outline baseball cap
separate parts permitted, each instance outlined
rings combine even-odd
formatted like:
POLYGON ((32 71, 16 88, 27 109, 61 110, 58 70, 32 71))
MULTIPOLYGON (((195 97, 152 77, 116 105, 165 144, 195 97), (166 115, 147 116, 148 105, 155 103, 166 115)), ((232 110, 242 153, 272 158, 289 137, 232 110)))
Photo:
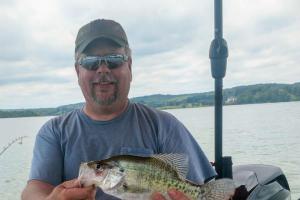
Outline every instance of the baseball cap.
POLYGON ((100 38, 104 38, 109 39, 115 42, 122 47, 124 47, 129 46, 126 34, 124 30, 120 24, 112 20, 104 19, 97 19, 81 27, 78 32, 75 43, 75 53, 82 53, 89 44, 94 40, 100 38))

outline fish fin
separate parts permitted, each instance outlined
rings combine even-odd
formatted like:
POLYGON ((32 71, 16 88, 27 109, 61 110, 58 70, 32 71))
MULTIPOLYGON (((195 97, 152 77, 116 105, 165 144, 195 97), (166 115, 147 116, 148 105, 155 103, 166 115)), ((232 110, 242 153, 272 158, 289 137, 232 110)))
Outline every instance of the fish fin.
POLYGON ((165 163, 171 166, 177 173, 180 179, 184 181, 186 179, 188 171, 188 157, 186 154, 173 153, 169 154, 157 154, 150 156, 156 159, 160 160, 165 163))
POLYGON ((198 199, 199 200, 203 199, 208 200, 221 200, 228 199, 234 195, 235 189, 235 185, 233 180, 232 179, 224 178, 225 179, 220 179, 213 181, 211 181, 205 184, 200 186, 199 189, 200 193, 198 199))

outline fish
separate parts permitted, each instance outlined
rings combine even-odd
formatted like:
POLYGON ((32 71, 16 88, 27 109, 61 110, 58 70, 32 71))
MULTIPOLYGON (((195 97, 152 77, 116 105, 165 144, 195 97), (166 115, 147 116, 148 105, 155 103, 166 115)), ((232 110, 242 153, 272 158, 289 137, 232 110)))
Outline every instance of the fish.
POLYGON ((173 188, 184 193, 190 200, 222 200, 227 198, 234 194, 235 188, 234 180, 228 178, 213 180, 204 184, 198 184, 191 181, 186 178, 188 170, 188 156, 181 154, 156 154, 148 157, 144 157, 128 155, 121 155, 112 157, 104 160, 81 163, 79 170, 78 180, 83 187, 94 185, 100 188, 106 193, 124 200, 139 199, 150 199, 152 192, 159 192, 165 195, 167 194, 168 189, 173 188))

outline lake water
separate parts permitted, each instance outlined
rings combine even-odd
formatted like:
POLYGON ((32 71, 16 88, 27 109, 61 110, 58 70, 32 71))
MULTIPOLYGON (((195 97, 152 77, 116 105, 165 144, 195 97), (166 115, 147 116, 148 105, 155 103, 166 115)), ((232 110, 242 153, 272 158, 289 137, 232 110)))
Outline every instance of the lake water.
MULTIPOLYGON (((300 102, 291 102, 287 103, 261 104, 246 105, 228 106, 224 106, 223 121, 223 154, 232 156, 234 165, 256 163, 280 166, 287 177, 292 191, 292 199, 296 199, 300 198, 300 108, 300 102)), ((20 136, 29 136, 23 139, 22 145, 15 143, 6 151, 0 157, 0 199, 11 200, 20 199, 20 194, 26 183, 30 166, 33 145, 36 134, 41 125, 52 117, 32 117, 28 118, 20 118, 0 119, 0 150, 14 139, 20 136)), ((184 123, 186 127, 190 130, 210 160, 214 160, 214 107, 204 107, 202 108, 193 108, 168 110, 184 123)))

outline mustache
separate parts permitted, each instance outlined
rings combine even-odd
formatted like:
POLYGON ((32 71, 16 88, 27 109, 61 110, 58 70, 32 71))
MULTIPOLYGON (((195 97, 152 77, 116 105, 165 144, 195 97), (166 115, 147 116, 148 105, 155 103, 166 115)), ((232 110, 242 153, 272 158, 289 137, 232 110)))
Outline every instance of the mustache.
POLYGON ((97 76, 92 82, 93 83, 98 84, 110 82, 111 83, 117 83, 117 80, 110 74, 101 74, 97 76))

